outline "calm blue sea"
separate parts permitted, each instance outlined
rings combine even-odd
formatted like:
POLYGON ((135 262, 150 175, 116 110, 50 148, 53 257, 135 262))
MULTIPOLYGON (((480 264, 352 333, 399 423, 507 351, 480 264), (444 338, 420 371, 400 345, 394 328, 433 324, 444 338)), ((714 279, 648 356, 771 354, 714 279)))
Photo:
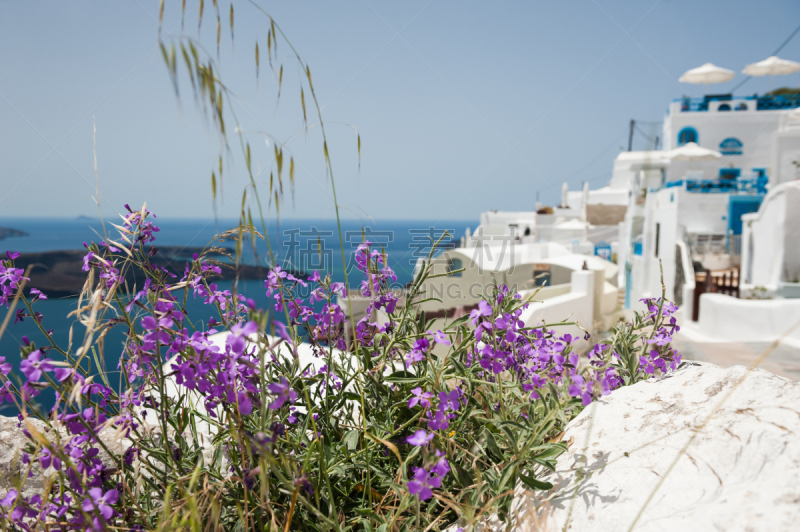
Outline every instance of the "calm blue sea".
MULTIPOLYGON (((334 280, 343 281, 347 270, 351 284, 358 286, 362 277, 352 266, 353 251, 365 238, 386 249, 390 266, 397 272, 399 286, 410 281, 417 258, 429 254, 432 239, 437 239, 445 230, 459 238, 467 227, 476 227, 479 221, 399 221, 383 220, 362 222, 342 221, 342 233, 347 269, 343 268, 340 239, 335 220, 294 220, 268 226, 272 250, 278 264, 305 271, 318 270, 331 273, 334 280)), ((82 249, 82 242, 103 241, 103 228, 99 219, 83 218, 0 218, 0 227, 8 227, 25 231, 29 236, 0 239, 0 255, 4 256, 6 251, 29 252, 82 249)), ((238 225, 236 220, 203 220, 171 219, 162 217, 155 220, 161 230, 157 235, 156 246, 204 247, 212 243, 233 248, 234 244, 214 242, 215 235, 238 225)), ((76 306, 75 298, 57 299, 51 298, 37 303, 35 308, 44 315, 43 327, 53 330, 53 337, 61 346, 66 346, 72 328, 73 344, 79 344, 85 331, 74 319, 66 317, 76 306)), ((16 368, 19 362, 19 350, 23 335, 42 346, 41 333, 30 318, 13 325, 13 319, 0 341, 0 354, 16 368)), ((122 329, 112 331, 105 339, 103 364, 111 374, 116 368, 123 341, 122 329)), ((265 295, 263 280, 239 281, 238 291, 255 300, 258 306, 265 307, 271 303, 265 295)), ((193 321, 205 321, 212 315, 202 301, 189 299, 186 310, 193 321)), ((254 255, 249 245, 244 253, 245 262, 267 264, 267 246, 260 240, 254 255)), ((48 407, 54 403, 53 393, 45 392, 39 397, 41 405, 48 407)), ((1 405, 0 415, 14 415, 16 411, 13 406, 1 405)), ((106 222, 106 229, 111 239, 117 239, 116 230, 106 222)), ((230 288, 231 281, 217 281, 220 288, 230 288)), ((6 316, 3 308, 0 316, 6 316)))

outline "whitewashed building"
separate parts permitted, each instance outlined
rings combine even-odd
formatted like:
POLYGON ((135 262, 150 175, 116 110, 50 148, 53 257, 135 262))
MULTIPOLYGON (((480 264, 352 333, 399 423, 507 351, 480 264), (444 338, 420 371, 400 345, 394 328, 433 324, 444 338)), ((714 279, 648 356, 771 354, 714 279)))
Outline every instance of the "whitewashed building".
POLYGON ((735 282, 745 296, 748 289, 762 281, 778 297, 790 297, 791 289, 781 290, 800 267, 800 254, 790 250, 800 221, 791 211, 790 200, 796 187, 781 185, 797 179, 800 154, 800 117, 795 109, 800 105, 800 96, 734 97, 727 95, 712 95, 699 99, 679 99, 670 104, 663 123, 664 150, 651 152, 630 152, 620 154, 614 164, 614 180, 628 180, 628 210, 619 230, 620 285, 625 288, 625 308, 641 308, 640 298, 661 296, 661 268, 667 297, 683 306, 685 315, 697 317, 696 272, 703 272, 699 278, 716 279, 722 273, 732 287, 735 282), (674 156, 688 143, 697 143, 697 151, 717 152, 704 160, 680 160, 674 156), (780 253, 782 263, 776 267, 774 253, 780 253), (767 277, 765 262, 770 262, 772 269, 767 277))

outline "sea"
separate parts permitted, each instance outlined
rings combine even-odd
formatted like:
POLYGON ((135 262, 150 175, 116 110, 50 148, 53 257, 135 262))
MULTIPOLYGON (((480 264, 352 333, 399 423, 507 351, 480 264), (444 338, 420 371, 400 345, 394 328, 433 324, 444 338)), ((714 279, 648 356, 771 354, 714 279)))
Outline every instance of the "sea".
MULTIPOLYGON (((397 286, 402 286, 411 281, 417 258, 429 256, 433 242, 448 233, 441 241, 441 248, 456 246, 466 228, 478 226, 477 220, 462 221, 406 220, 342 220, 341 236, 335 220, 309 220, 273 221, 266 227, 274 262, 283 268, 306 272, 317 270, 322 274, 329 273, 334 281, 344 281, 346 275, 352 286, 358 286, 363 277, 354 265, 355 249, 365 240, 373 242, 373 249, 385 250, 389 265, 397 275, 397 286)), ((0 217, 0 226, 25 231, 26 236, 10 237, 0 240, 0 254, 4 259, 6 250, 22 253, 82 249, 86 243, 103 241, 105 237, 119 241, 117 230, 111 224, 119 224, 119 219, 102 221, 98 218, 24 218, 0 217)), ((238 221, 230 219, 174 219, 159 217, 153 221, 159 228, 154 246, 177 246, 189 248, 202 248, 213 245, 234 249, 235 241, 219 241, 216 236, 238 226, 238 221)), ((82 340, 85 330, 70 313, 76 309, 77 298, 51 298, 35 303, 34 309, 43 315, 42 326, 47 330, 52 329, 52 338, 62 347, 68 346, 71 336, 73 352, 82 340)), ((43 335, 31 317, 15 324, 13 316, 0 341, 0 354, 17 369, 24 336, 38 345, 46 345, 43 335)), ((123 328, 117 327, 106 336, 102 355, 97 358, 110 376, 118 375, 117 367, 124 340, 123 328)), ((266 296, 263 279, 238 281, 237 291, 254 300, 258 307, 266 308, 274 302, 266 296)), ((242 261, 249 264, 272 265, 266 240, 257 239, 255 254, 249 242, 242 250, 242 261)), ((194 323, 206 321, 211 317, 210 308, 190 295, 187 304, 187 313, 194 323)), ((51 407, 55 399, 52 390, 45 390, 37 399, 42 409, 51 407)), ((16 406, 5 404, 0 406, 0 415, 17 415, 16 406)), ((217 281, 219 289, 230 289, 233 281, 217 281)), ((257 231, 263 234, 263 225, 254 221, 257 231)), ((0 309, 1 321, 7 310, 0 309)))

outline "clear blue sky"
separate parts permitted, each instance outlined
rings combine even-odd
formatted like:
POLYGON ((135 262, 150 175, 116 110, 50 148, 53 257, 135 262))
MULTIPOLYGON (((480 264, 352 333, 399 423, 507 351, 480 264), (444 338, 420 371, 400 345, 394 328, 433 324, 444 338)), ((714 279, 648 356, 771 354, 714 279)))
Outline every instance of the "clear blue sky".
MULTIPOLYGON (((587 179, 594 188, 607 182, 615 154, 627 143, 628 120, 660 121, 669 101, 684 94, 700 96, 704 87, 678 84, 680 73, 709 61, 739 72, 746 64, 766 58, 800 23, 800 4, 796 0, 703 2, 680 0, 518 2, 338 0, 264 3, 309 63, 328 127, 340 201, 348 216, 406 219, 476 219, 484 209, 531 210, 539 190, 543 203, 557 202, 564 179, 575 190, 587 179), (363 141, 361 174, 357 175, 356 140, 351 128, 336 123, 356 125, 363 141)), ((182 79, 180 106, 174 96, 157 44, 158 0, 0 2, 0 216, 72 216, 95 213, 91 122, 96 121, 100 189, 104 214, 146 201, 160 215, 207 218, 212 212, 209 177, 219 146, 194 106, 187 81, 182 79)), ((286 140, 302 126, 296 71, 284 48, 278 51, 286 61, 284 94, 276 111, 274 83, 263 64, 258 89, 254 73, 254 44, 257 38, 265 56, 266 23, 247 2, 236 1, 236 38, 232 49, 225 19, 223 23, 222 76, 238 94, 236 111, 246 129, 265 129, 286 140)), ((317 132, 295 138, 289 146, 299 164, 294 202, 289 195, 281 213, 288 218, 332 217, 330 189, 323 169, 317 132)), ((236 217, 245 177, 241 161, 224 178, 223 215, 236 217)), ((167 0, 166 29, 180 34, 179 0, 167 0)), ((209 0, 201 36, 213 49, 214 23, 209 0)), ((272 152, 255 138, 254 165, 268 166, 272 152)), ((739 93, 767 92, 769 79, 752 79, 739 93)), ((187 32, 195 35, 197 0, 188 0, 187 32)), ((800 61, 800 35, 779 54, 800 61)), ((726 92, 742 79, 741 73, 730 83, 713 86, 714 92, 726 92)), ((798 86, 800 76, 777 78, 776 83, 798 86)), ((219 0, 225 14, 230 2, 219 0)))

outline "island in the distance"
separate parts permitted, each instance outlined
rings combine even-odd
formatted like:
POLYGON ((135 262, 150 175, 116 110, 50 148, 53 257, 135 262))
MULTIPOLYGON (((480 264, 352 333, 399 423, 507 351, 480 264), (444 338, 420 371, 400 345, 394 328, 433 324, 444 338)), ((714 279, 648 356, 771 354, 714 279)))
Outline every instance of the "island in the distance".
POLYGON ((5 227, 0 227, 0 240, 10 237, 17 237, 28 236, 28 233, 17 229, 5 227))
MULTIPOLYGON (((66 250, 28 253, 24 253, 15 260, 15 267, 25 269, 32 264, 27 287, 39 289, 49 297, 58 298, 76 296, 81 292, 88 274, 82 270, 86 250, 66 250)), ((179 279, 183 276, 185 265, 193 260, 193 254, 203 252, 203 248, 193 247, 157 247, 157 253, 150 258, 151 263, 165 268, 179 279)), ((240 265, 236 268, 222 252, 211 252, 206 254, 206 258, 217 259, 221 264, 222 274, 214 277, 225 280, 237 278, 244 280, 265 279, 270 268, 266 266, 240 265)), ((126 282, 131 289, 141 287, 144 283, 145 279, 142 273, 134 268, 128 268, 125 278, 126 282)), ((298 276, 307 277, 304 272, 291 272, 298 276)))

